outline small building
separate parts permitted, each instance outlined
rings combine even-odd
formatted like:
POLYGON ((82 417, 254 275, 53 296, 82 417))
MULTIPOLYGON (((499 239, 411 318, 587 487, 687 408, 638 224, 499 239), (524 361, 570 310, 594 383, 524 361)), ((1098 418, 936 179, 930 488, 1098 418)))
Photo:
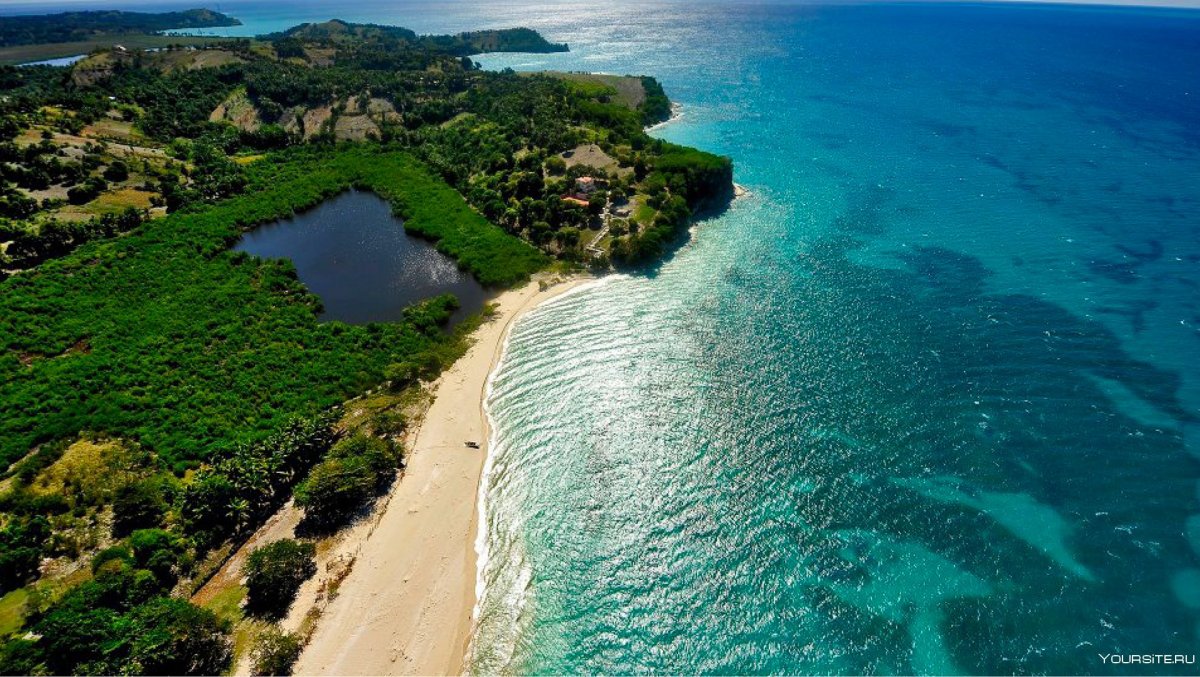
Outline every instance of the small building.
POLYGON ((613 209, 613 215, 619 218, 627 218, 631 216, 632 212, 631 207, 627 204, 618 206, 613 209))
POLYGON ((590 176, 584 176, 576 179, 576 188, 580 193, 587 194, 594 192, 599 187, 600 181, 590 176))
POLYGON ((572 195, 562 196, 562 201, 566 203, 575 205, 583 207, 589 207, 589 202, 585 199, 581 199, 581 197, 572 195))

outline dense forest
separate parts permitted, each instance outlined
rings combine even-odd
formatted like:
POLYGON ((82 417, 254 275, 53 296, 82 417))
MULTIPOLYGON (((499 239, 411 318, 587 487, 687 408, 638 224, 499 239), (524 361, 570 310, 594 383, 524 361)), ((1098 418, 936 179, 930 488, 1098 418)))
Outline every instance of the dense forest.
POLYGON ((425 52, 464 56, 488 52, 513 52, 544 53, 569 51, 566 43, 551 43, 537 32, 527 28, 517 28, 467 32, 451 35, 419 35, 414 31, 402 27, 371 24, 355 24, 337 20, 304 24, 264 37, 278 45, 329 45, 340 44, 357 51, 373 51, 381 49, 393 52, 413 48, 425 52))
POLYGON ((240 21, 220 13, 205 9, 160 13, 148 13, 124 11, 80 11, 46 15, 7 16, 0 20, 0 47, 59 42, 80 42, 97 36, 136 33, 151 33, 172 29, 219 27, 240 25, 240 21))
POLYGON ((321 306, 285 260, 263 260, 229 250, 244 231, 307 208, 353 186, 389 199, 408 231, 428 239, 486 286, 518 285, 545 268, 635 266, 660 259, 698 211, 727 201, 732 189, 730 160, 654 139, 644 129, 670 115, 670 101, 654 78, 481 71, 469 56, 497 49, 565 50, 527 28, 423 37, 405 29, 331 22, 198 49, 100 50, 72 67, 0 68, 0 468, 0 634, 0 673, 210 674, 226 671, 235 658, 250 656, 259 674, 285 674, 303 641, 273 625, 313 567, 312 540, 279 542, 254 553, 234 602, 194 597, 235 548, 291 497, 304 513, 303 527, 314 539, 343 527, 394 481, 403 463, 404 406, 463 351, 481 316, 445 330, 457 300, 440 296, 412 306, 398 322, 357 325, 318 321, 321 306), (341 406, 366 392, 375 404, 367 416, 341 406))

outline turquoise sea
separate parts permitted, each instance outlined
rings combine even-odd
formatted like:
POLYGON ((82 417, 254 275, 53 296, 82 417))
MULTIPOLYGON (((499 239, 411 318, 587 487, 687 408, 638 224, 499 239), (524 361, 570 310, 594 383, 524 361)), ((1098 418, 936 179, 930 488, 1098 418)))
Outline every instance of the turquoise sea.
POLYGON ((487 399, 496 442, 486 485, 479 631, 472 648, 472 668, 479 673, 1198 673, 1200 665, 1113 665, 1102 654, 1200 654, 1200 11, 1016 5, 667 1, 361 2, 343 9, 303 0, 289 3, 221 2, 219 8, 246 20, 246 35, 337 15, 434 32, 526 24, 572 46, 570 54, 485 56, 487 67, 655 74, 683 109, 657 136, 729 155, 750 194, 701 224, 668 262, 643 274, 613 276, 546 305, 517 325, 487 399))
POLYGON ((629 3, 594 12, 556 12, 536 26, 576 49, 570 56, 489 58, 487 65, 653 73, 685 108, 660 136, 730 155, 750 196, 702 224, 672 260, 646 275, 615 278, 546 306, 517 326, 489 398, 498 443, 486 495, 488 556, 474 666, 481 673, 1198 673, 1200 665, 1110 665, 1099 654, 1200 654, 1200 12, 1036 6, 629 3))

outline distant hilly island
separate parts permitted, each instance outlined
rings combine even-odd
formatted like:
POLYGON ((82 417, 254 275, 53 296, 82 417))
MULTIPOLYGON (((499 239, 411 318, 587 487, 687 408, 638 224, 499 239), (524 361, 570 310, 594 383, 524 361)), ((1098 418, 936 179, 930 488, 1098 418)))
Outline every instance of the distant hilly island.
POLYGON ((191 10, 160 13, 151 13, 120 11, 83 11, 52 14, 5 17, 0 24, 0 48, 27 45, 68 42, 84 42, 99 37, 131 34, 145 34, 174 29, 222 27, 241 25, 240 20, 209 9, 191 9, 191 10))

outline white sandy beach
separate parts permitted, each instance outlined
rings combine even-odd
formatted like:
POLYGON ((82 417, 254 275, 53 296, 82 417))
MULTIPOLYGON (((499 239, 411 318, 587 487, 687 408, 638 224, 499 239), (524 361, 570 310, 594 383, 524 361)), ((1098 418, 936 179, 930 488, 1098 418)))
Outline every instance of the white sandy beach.
POLYGON ((537 281, 497 297, 497 317, 477 330, 473 347, 442 376, 409 456, 405 477, 398 482, 374 531, 362 546, 353 569, 339 587, 337 597, 328 604, 309 643, 293 670, 297 675, 460 675, 471 635, 476 579, 477 493, 488 451, 489 432, 483 402, 488 377, 501 357, 505 339, 514 321, 523 313, 586 280, 574 279, 541 290, 537 281), (466 448, 466 440, 478 441, 481 449, 466 448))

